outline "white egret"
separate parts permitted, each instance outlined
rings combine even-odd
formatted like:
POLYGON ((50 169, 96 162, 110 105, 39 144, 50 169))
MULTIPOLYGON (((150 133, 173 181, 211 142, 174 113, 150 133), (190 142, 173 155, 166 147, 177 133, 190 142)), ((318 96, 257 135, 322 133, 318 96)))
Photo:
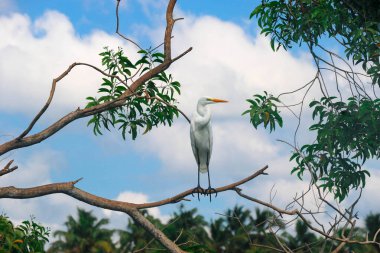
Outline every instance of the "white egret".
POLYGON ((225 100, 207 97, 201 97, 198 101, 196 110, 193 114, 191 121, 190 134, 192 148, 198 167, 198 184, 196 188, 194 188, 193 193, 197 193, 199 198, 199 193, 207 195, 208 193, 210 196, 210 202, 211 200, 211 194, 216 192, 214 188, 211 188, 209 168, 209 164, 212 151, 213 139, 212 129, 211 124, 211 112, 209 106, 207 105, 216 103, 225 102, 229 102, 225 100), (205 190, 200 187, 200 173, 205 173, 208 172, 208 179, 209 187, 205 190))

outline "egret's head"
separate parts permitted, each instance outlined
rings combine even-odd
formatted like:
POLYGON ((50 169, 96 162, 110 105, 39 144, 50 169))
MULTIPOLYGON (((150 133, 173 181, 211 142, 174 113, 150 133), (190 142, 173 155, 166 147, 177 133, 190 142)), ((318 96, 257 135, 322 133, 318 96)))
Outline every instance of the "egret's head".
POLYGON ((198 100, 198 104, 206 105, 209 104, 220 103, 224 103, 228 102, 228 101, 216 98, 207 97, 206 95, 206 97, 202 97, 198 100))

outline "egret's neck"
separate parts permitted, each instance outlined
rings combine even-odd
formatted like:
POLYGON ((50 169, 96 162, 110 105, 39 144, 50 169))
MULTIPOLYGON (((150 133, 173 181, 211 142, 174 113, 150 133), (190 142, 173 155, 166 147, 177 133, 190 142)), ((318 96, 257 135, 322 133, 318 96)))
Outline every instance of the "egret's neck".
POLYGON ((198 126, 199 127, 201 128, 209 124, 211 117, 211 112, 207 105, 202 104, 198 104, 197 107, 197 112, 198 116, 196 119, 198 126))
POLYGON ((197 107, 197 111, 199 115, 203 117, 211 115, 210 114, 210 110, 208 106, 209 105, 206 105, 198 103, 197 107))

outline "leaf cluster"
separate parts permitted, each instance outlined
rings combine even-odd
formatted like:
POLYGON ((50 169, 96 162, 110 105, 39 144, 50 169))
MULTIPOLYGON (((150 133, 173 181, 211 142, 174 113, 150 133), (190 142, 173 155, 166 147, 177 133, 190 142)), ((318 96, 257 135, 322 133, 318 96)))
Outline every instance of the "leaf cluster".
POLYGON ((321 186, 325 189, 334 192, 336 198, 341 201, 345 198, 351 189, 365 186, 366 177, 371 174, 366 170, 361 168, 367 159, 376 158, 380 158, 380 99, 373 100, 366 98, 359 98, 353 97, 349 98, 347 103, 338 100, 334 97, 324 97, 319 101, 312 101, 309 106, 314 109, 312 116, 319 121, 309 127, 310 131, 315 131, 317 135, 316 141, 312 144, 302 146, 300 150, 292 155, 291 160, 296 160, 297 166, 292 170, 292 174, 296 172, 301 179, 305 169, 311 171, 314 176, 314 180, 318 180, 322 181, 321 186))
POLYGON ((132 92, 133 95, 126 97, 121 97, 129 88, 129 84, 134 76, 139 76, 151 69, 157 64, 162 63, 164 58, 163 53, 141 50, 137 53, 142 57, 134 63, 126 56, 121 48, 116 51, 105 48, 105 52, 99 53, 102 57, 102 64, 111 77, 104 78, 98 90, 99 98, 93 97, 87 97, 88 102, 86 108, 99 105, 106 102, 119 100, 126 98, 125 102, 122 106, 110 109, 104 112, 95 114, 89 121, 87 125, 92 125, 94 134, 102 134, 103 129, 110 131, 111 127, 120 130, 124 140, 128 132, 134 140, 137 136, 142 128, 144 134, 161 124, 166 125, 171 125, 175 117, 178 117, 178 111, 175 105, 176 103, 175 94, 180 94, 180 83, 174 80, 171 74, 161 72, 132 92), (116 76, 123 80, 121 82, 116 76))
POLYGON ((263 34, 270 36, 272 50, 278 50, 281 46, 285 49, 290 48, 295 44, 300 44, 307 43, 312 48, 320 43, 320 39, 324 36, 336 38, 344 47, 347 59, 352 59, 355 64, 362 63, 362 67, 372 78, 373 84, 377 83, 380 87, 380 64, 379 60, 380 52, 380 31, 379 27, 380 19, 379 3, 378 0, 369 0, 365 1, 349 0, 342 1, 338 0, 263 0, 251 13, 250 18, 257 17, 259 26, 263 34))
POLYGON ((48 238, 50 231, 49 229, 35 222, 33 218, 29 220, 23 221, 21 225, 15 227, 9 219, 5 216, 1 215, 0 218, 0 253, 33 253, 44 252, 44 245, 48 242, 48 238))
POLYGON ((250 108, 248 110, 244 111, 242 115, 249 114, 251 123, 256 129, 259 125, 263 124, 264 128, 267 128, 269 125, 270 132, 274 131, 277 123, 281 128, 283 125, 283 121, 279 113, 276 103, 281 102, 276 98, 264 91, 264 95, 257 94, 252 97, 254 98, 245 100, 250 104, 250 108))

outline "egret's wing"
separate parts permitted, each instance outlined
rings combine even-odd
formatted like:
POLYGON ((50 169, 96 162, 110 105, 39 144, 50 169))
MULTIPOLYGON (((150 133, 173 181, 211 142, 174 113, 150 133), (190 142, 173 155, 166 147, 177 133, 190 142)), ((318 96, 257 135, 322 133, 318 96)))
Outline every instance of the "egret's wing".
POLYGON ((208 163, 207 166, 209 165, 212 152, 213 142, 213 134, 211 125, 211 121, 208 125, 209 141, 209 150, 207 159, 208 163))
POLYGON ((193 152, 194 155, 198 165, 199 165, 200 161, 199 163, 199 155, 197 154, 197 150, 195 141, 194 130, 193 124, 191 124, 190 131, 190 136, 191 144, 193 152))

